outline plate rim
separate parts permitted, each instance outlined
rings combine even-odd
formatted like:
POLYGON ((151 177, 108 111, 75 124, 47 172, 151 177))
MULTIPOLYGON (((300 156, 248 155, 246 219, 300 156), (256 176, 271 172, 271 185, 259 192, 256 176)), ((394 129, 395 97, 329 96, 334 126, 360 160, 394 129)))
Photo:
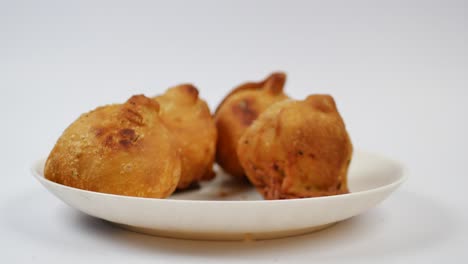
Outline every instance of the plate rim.
POLYGON ((106 193, 86 190, 73 187, 54 182, 44 177, 44 173, 39 171, 41 166, 45 165, 47 158, 36 159, 30 167, 30 171, 34 177, 42 184, 46 183, 61 188, 71 191, 78 192, 105 197, 112 198, 145 201, 156 201, 164 203, 184 203, 207 204, 257 204, 288 203, 302 201, 307 202, 305 201, 331 200, 336 199, 349 198, 360 195, 371 194, 375 192, 380 192, 381 190, 390 188, 397 187, 407 180, 408 180, 408 169, 402 162, 384 155, 373 152, 358 150, 353 154, 369 155, 383 159, 396 165, 399 167, 398 176, 400 178, 388 184, 375 188, 343 194, 326 196, 302 198, 283 199, 273 200, 199 200, 177 199, 154 198, 130 196, 106 193))

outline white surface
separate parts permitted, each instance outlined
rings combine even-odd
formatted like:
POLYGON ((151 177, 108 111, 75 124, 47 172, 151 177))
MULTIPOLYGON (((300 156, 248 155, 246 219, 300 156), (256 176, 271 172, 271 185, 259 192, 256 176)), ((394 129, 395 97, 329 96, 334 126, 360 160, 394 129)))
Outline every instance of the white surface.
POLYGON ((467 173, 468 126, 466 119, 468 112, 468 14, 466 1, 327 1, 319 3, 308 1, 231 1, 221 4, 214 1, 155 3, 151 1, 74 1, 47 1, 1 1, 0 6, 0 103, 2 186, 0 193, 0 258, 2 263, 64 263, 88 261, 118 263, 221 263, 243 262, 394 263, 460 263, 467 259, 468 230, 467 173), (367 213, 318 233, 294 238, 248 243, 228 243, 184 241, 151 237, 120 230, 76 212, 48 193, 29 173, 29 165, 38 157, 47 155, 64 128, 80 114, 101 104, 123 101, 133 93, 155 94, 176 83, 193 81, 213 108, 230 88, 248 79, 262 79, 268 72, 278 69, 288 71, 289 77, 286 89, 290 95, 300 99, 311 93, 320 92, 334 95, 356 147, 385 154, 400 160, 410 168, 409 180, 386 201, 367 213))
POLYGON ((218 172, 215 180, 204 183, 199 189, 176 193, 167 199, 153 199, 106 194, 73 188, 47 180, 43 174, 45 160, 40 160, 33 165, 31 171, 38 181, 53 194, 70 206, 89 215, 128 227, 132 230, 167 237, 207 240, 245 240, 278 238, 311 232, 360 214, 375 206, 386 198, 405 180, 403 168, 399 163, 375 154, 355 151, 348 174, 348 185, 351 193, 324 197, 282 200, 263 200, 254 187, 249 185, 235 184, 228 175, 218 172))

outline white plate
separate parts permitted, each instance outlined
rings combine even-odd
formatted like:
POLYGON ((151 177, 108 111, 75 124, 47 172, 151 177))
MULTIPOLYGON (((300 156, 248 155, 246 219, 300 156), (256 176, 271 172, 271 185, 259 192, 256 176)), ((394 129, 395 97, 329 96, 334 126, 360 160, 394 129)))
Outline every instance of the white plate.
POLYGON ((134 231, 170 237, 194 239, 225 240, 256 239, 268 239, 305 233, 324 228, 332 224, 359 214, 381 202, 404 181, 403 167, 399 163, 377 155, 358 151, 353 158, 348 177, 350 194, 313 198, 264 201, 253 187, 234 181, 219 171, 216 180, 202 184, 202 188, 175 194, 166 199, 141 198, 100 193, 73 188, 52 182, 43 177, 44 160, 37 162, 32 169, 34 176, 51 192, 70 206, 90 215, 115 223, 123 227, 134 231))

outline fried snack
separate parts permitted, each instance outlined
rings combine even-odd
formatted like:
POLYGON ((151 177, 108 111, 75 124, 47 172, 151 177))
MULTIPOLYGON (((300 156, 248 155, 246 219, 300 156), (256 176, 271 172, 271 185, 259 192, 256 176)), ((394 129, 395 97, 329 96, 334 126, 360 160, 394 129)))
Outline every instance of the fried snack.
POLYGON ((201 100, 198 96, 199 92, 192 84, 183 84, 169 89, 164 94, 153 98, 160 104, 160 116, 163 122, 170 131, 177 142, 180 153, 181 153, 182 167, 181 177, 177 187, 179 189, 184 189, 201 180, 207 180, 212 179, 215 175, 212 169, 214 161, 216 143, 217 131, 209 109, 205 101, 201 100))
POLYGON ((287 100, 271 106, 249 127, 239 141, 237 153, 241 163, 246 172, 248 178, 265 199, 285 199, 324 196, 348 193, 347 180, 347 173, 352 154, 352 145, 343 121, 339 114, 334 101, 332 97, 327 95, 313 95, 302 101, 287 100))
POLYGON ((121 195, 158 198, 168 197, 176 189, 181 173, 181 161, 174 141, 169 131, 160 120, 158 103, 153 100, 142 95, 138 95, 130 98, 126 103, 104 106, 82 115, 65 130, 48 157, 45 167, 45 177, 52 181, 69 186, 92 191, 121 195))
POLYGON ((243 84, 236 88, 227 95, 215 111, 215 121, 218 132, 218 139, 216 149, 216 161, 226 172, 235 177, 244 178, 244 170, 240 164, 237 155, 237 143, 244 132, 251 124, 266 108, 275 103, 289 98, 283 92, 283 88, 287 76, 283 73, 273 73, 261 82, 251 82, 243 84))

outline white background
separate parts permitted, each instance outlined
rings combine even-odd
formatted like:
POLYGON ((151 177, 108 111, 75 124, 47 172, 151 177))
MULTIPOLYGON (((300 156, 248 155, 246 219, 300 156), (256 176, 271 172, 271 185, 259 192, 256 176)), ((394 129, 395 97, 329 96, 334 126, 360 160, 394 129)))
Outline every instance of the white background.
POLYGON ((324 1, 320 3, 308 1, 168 1, 159 4, 155 1, 0 1, 0 116, 1 124, 0 263, 68 263, 89 261, 105 263, 166 263, 170 261, 209 263, 249 262, 308 263, 393 263, 462 263, 467 261, 468 231, 467 181, 468 145, 468 5, 466 1, 324 1), (104 104, 124 101, 133 94, 154 95, 177 83, 193 82, 213 108, 231 88, 244 81, 261 79, 274 69, 288 72, 287 93, 299 100, 312 93, 328 93, 333 95, 344 118, 356 148, 378 152, 402 161, 410 170, 410 179, 384 203, 366 213, 321 232, 292 238, 247 243, 186 241, 145 236, 121 230, 69 208, 45 190, 28 172, 33 160, 46 156, 65 127, 82 113, 104 104))

